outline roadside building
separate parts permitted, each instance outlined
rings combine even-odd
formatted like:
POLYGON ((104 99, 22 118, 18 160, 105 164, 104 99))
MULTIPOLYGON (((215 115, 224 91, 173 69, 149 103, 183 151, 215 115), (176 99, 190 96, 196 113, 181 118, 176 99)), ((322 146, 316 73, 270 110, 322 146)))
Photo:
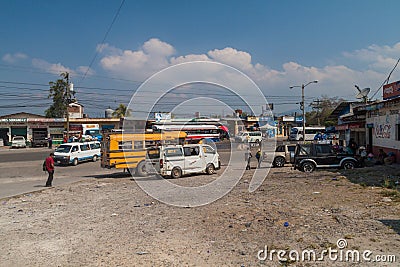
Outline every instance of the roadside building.
POLYGON ((336 124, 335 129, 339 134, 339 138, 338 143, 342 146, 347 146, 351 138, 360 146, 366 146, 366 130, 365 126, 366 120, 366 116, 365 103, 359 102, 342 102, 333 110, 331 114, 327 119, 328 120, 337 121, 337 126, 336 124))
MULTIPOLYGON (((10 145, 13 136, 23 136, 29 143, 36 134, 40 132, 41 136, 45 136, 45 138, 51 137, 54 145, 61 143, 67 130, 67 123, 65 118, 47 118, 41 115, 23 112, 17 113, 0 116, 0 144, 5 145, 10 145)), ((116 129, 120 128, 120 118, 89 118, 85 117, 81 118, 72 116, 70 119, 70 125, 94 124, 98 124, 101 130, 116 128, 116 129)))
POLYGON ((383 101, 376 103, 370 104, 365 107, 367 114, 366 122, 367 136, 367 145, 371 148, 375 156, 378 154, 379 149, 383 149, 386 153, 393 152, 396 156, 397 162, 400 158, 400 80, 383 86, 383 101))

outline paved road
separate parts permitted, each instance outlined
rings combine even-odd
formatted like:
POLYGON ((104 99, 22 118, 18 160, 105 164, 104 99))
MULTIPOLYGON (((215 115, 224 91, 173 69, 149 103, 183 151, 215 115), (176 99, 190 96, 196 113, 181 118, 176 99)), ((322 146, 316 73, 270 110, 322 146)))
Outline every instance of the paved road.
MULTIPOLYGON (((39 149, 1 150, 0 151, 0 198, 3 198, 39 190, 43 190, 48 174, 42 171, 42 164, 44 159, 49 153, 49 149, 39 149)), ((110 177, 117 177, 121 175, 121 171, 117 170, 108 170, 100 167, 100 161, 96 162, 90 162, 82 163, 77 166, 65 166, 67 167, 56 166, 55 173, 55 177, 53 182, 53 186, 75 182, 80 180, 87 179, 110 177)))
MULTIPOLYGON (((0 151, 0 199, 3 198, 45 189, 44 186, 48 174, 42 171, 42 164, 44 159, 52 150, 45 148, 8 149, 3 148, 0 151)), ((111 169, 113 170, 104 169, 100 167, 100 162, 90 162, 82 163, 77 166, 57 166, 55 172, 55 177, 53 183, 53 187, 86 179, 97 179, 110 177, 118 178, 122 176, 129 177, 128 175, 124 175, 121 170, 111 169)), ((222 163, 226 165, 229 158, 230 142, 218 144, 222 163)), ((242 150, 237 153, 244 153, 242 150)), ((256 147, 251 148, 256 150, 256 147)))
POLYGON ((46 148, 23 148, 17 149, 1 148, 0 151, 0 163, 9 162, 27 161, 40 160, 44 160, 44 158, 48 156, 50 152, 54 151, 54 148, 53 150, 46 148))

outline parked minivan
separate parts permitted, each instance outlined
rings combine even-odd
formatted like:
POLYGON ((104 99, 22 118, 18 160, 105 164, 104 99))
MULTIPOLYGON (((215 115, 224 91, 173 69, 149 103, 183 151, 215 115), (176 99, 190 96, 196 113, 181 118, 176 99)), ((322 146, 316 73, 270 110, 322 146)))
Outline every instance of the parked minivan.
POLYGON ((253 131, 251 132, 243 132, 239 134, 239 135, 235 137, 236 141, 242 142, 259 143, 262 141, 262 132, 260 131, 253 131))
POLYGON ((149 149, 147 153, 147 157, 152 163, 154 170, 162 176, 169 176, 173 178, 178 178, 183 175, 197 173, 202 173, 213 174, 215 170, 220 169, 220 160, 218 152, 210 146, 205 144, 192 144, 190 145, 185 145, 163 146, 156 148, 149 149))
POLYGON ((96 141, 91 142, 84 142, 82 143, 78 142, 66 143, 62 144, 55 150, 54 155, 54 159, 55 163, 63 165, 67 165, 71 164, 75 166, 80 162, 92 160, 90 161, 96 161, 101 156, 100 147, 100 142, 96 141))

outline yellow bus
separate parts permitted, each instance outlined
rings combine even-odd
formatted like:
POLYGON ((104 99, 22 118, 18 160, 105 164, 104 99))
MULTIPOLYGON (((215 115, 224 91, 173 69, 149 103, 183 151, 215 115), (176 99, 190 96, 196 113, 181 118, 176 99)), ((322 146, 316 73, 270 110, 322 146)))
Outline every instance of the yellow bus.
POLYGON ((133 174, 135 173, 141 176, 146 175, 145 170, 146 148, 159 145, 172 144, 182 144, 185 142, 186 132, 172 131, 171 132, 153 133, 131 133, 127 134, 121 133, 105 133, 101 145, 101 167, 111 169, 111 168, 122 169, 126 169, 133 174))

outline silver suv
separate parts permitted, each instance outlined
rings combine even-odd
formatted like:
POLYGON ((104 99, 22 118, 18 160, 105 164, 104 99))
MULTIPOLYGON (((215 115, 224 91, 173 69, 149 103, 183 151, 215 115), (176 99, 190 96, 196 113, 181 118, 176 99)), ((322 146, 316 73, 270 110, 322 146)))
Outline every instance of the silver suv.
POLYGON ((275 151, 273 163, 272 163, 274 167, 284 167, 285 163, 290 163, 291 152, 294 155, 296 148, 296 144, 288 144, 284 145, 279 145, 277 146, 275 151))

